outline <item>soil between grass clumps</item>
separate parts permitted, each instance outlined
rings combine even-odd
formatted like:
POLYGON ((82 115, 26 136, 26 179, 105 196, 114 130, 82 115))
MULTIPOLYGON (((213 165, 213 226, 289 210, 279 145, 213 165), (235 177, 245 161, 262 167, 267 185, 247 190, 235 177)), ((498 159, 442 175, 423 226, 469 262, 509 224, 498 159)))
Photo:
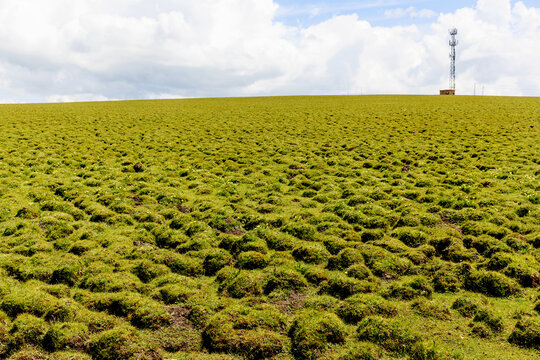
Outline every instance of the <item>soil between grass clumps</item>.
POLYGON ((180 100, 58 104, 0 105, 0 359, 327 359, 538 359, 540 326, 540 186, 539 99, 533 98, 394 96, 358 96, 180 100))

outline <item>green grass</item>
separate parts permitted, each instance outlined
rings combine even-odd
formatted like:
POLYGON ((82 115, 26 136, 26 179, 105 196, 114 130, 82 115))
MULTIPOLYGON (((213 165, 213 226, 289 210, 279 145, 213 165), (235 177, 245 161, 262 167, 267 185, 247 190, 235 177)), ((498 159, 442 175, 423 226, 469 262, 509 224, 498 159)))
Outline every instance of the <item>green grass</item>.
POLYGON ((540 355, 540 184, 540 102, 539 98, 394 96, 365 96, 357 97, 291 97, 109 102, 0 106, 0 358, 23 359, 333 359, 537 359, 540 355))

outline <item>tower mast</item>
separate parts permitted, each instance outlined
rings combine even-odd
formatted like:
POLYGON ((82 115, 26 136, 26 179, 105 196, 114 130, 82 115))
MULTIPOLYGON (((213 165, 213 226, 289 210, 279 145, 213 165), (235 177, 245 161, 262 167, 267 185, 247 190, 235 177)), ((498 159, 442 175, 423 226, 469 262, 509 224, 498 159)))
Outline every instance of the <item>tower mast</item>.
POLYGON ((456 36, 458 32, 457 28, 452 28, 454 29, 449 30, 450 36, 451 34, 451 39, 449 40, 449 44, 451 48, 450 57, 451 61, 450 68, 450 80, 449 87, 450 89, 455 91, 455 83, 456 71, 455 67, 456 57, 456 47, 458 44, 458 40, 457 42, 456 36))

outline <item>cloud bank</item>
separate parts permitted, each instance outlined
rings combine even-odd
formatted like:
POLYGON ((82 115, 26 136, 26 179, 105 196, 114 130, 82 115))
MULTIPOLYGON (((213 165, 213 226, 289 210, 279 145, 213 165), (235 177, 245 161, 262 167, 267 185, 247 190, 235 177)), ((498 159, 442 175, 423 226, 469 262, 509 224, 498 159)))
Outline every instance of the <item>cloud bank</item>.
POLYGON ((448 28, 458 27, 457 86, 459 94, 472 94, 474 83, 485 87, 485 93, 492 95, 540 95, 540 40, 540 9, 507 0, 479 0, 474 8, 459 9, 452 13, 438 14, 413 8, 397 9, 386 15, 431 18, 430 25, 377 27, 353 14, 336 16, 308 27, 286 26, 278 20, 279 7, 273 0, 114 0, 73 1, 69 0, 2 0, 0 15, 0 102, 64 101, 192 97, 311 94, 384 93, 411 94, 434 94, 448 83, 448 28))

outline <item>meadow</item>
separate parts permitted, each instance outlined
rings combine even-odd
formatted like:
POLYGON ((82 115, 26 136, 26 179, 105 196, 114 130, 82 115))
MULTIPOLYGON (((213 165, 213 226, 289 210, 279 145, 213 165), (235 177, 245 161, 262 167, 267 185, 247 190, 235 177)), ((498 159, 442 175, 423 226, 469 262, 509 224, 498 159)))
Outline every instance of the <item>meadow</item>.
POLYGON ((427 359, 539 359, 540 348, 540 98, 406 96, 349 96, 167 100, 54 104, 0 105, 0 359, 102 360, 125 359, 273 359, 278 360, 427 359))

